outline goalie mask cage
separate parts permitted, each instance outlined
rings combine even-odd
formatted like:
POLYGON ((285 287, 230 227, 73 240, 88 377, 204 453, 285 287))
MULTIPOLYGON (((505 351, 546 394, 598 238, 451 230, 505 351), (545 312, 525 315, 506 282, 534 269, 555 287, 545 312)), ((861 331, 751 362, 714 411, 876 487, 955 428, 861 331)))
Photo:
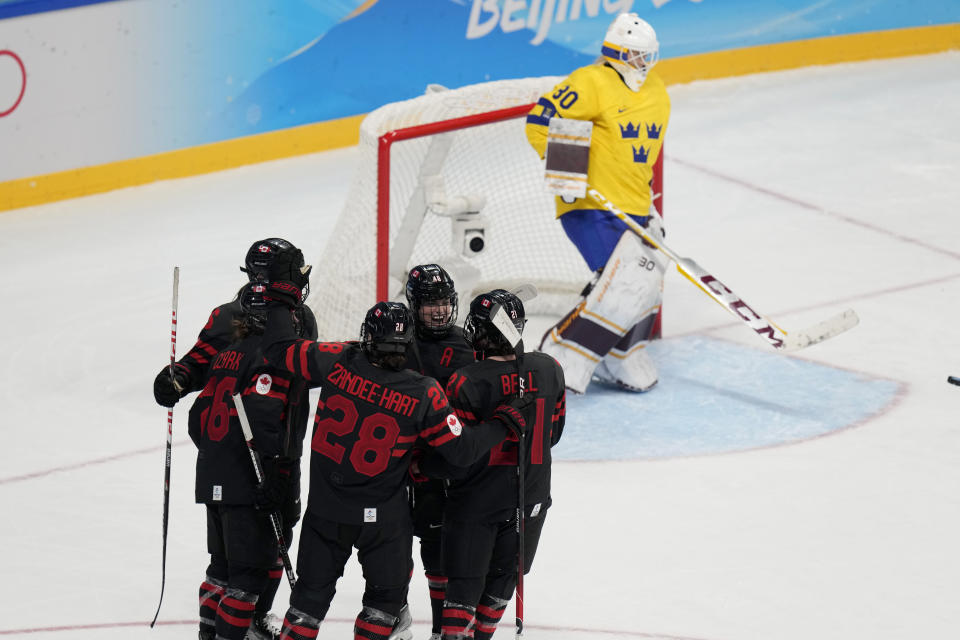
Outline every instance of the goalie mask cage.
MULTIPOLYGON (((438 263, 452 275, 461 301, 460 312, 464 316, 474 295, 496 288, 508 288, 532 282, 541 293, 527 305, 527 314, 561 314, 571 309, 592 274, 555 217, 554 197, 545 190, 543 163, 525 138, 525 116, 539 98, 563 78, 541 77, 484 83, 451 90, 431 85, 424 96, 383 106, 367 115, 360 127, 359 164, 345 204, 313 273, 311 308, 315 311, 321 340, 356 340, 365 312, 379 300, 405 300, 404 289, 408 270, 417 264, 438 263)), ((662 152, 654 171, 654 197, 661 193, 662 152)), ((662 198, 655 200, 662 213, 662 198)))

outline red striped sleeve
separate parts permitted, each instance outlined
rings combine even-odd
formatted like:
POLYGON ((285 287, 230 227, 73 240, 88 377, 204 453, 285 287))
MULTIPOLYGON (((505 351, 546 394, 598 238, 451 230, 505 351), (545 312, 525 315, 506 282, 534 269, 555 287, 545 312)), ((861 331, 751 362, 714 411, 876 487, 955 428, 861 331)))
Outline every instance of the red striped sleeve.
POLYGON ((217 354, 217 349, 205 342, 198 340, 194 346, 194 350, 200 349, 206 352, 211 357, 217 354))
POLYGON ((447 429, 447 422, 445 418, 443 421, 436 425, 432 427, 425 429, 421 430, 420 434, 424 439, 428 439, 443 429, 447 429))
POLYGON ((294 353, 296 348, 296 344, 293 344, 286 348, 285 359, 285 366, 287 370, 293 373, 297 373, 294 367, 294 353))
POLYGON ((444 434, 443 432, 433 439, 428 441, 428 444, 433 447, 438 447, 452 440, 458 436, 454 435, 451 431, 447 430, 444 434))

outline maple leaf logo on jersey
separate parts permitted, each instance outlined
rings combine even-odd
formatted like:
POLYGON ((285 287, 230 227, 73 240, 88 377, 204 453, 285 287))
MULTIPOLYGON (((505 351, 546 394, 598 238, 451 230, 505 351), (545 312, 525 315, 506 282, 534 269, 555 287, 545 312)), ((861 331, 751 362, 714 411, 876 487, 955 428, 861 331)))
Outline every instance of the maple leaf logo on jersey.
POLYGON ((459 436, 462 431, 462 426, 459 421, 457 417, 453 414, 449 414, 446 421, 448 426, 450 430, 454 436, 459 436))
POLYGON ((268 374, 263 374, 258 377, 256 385, 256 390, 258 394, 263 395, 267 395, 272 387, 272 377, 268 374))

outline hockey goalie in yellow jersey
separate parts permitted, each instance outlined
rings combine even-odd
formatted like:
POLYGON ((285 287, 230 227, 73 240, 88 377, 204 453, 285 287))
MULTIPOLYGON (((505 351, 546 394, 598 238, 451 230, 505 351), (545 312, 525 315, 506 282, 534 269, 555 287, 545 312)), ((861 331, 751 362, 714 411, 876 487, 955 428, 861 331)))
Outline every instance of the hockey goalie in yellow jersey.
POLYGON ((527 116, 526 133, 530 143, 546 162, 548 186, 554 176, 574 185, 580 180, 580 194, 555 189, 557 215, 565 231, 595 275, 576 307, 546 333, 539 349, 553 356, 564 369, 568 389, 583 394, 593 378, 633 391, 646 391, 658 382, 657 369, 646 350, 661 303, 663 278, 668 261, 660 252, 645 244, 588 192, 594 189, 658 237, 662 237, 662 222, 652 197, 651 180, 670 117, 670 102, 663 81, 652 69, 659 57, 659 44, 654 29, 634 13, 618 14, 607 31, 599 59, 593 64, 577 69, 541 98, 527 116))

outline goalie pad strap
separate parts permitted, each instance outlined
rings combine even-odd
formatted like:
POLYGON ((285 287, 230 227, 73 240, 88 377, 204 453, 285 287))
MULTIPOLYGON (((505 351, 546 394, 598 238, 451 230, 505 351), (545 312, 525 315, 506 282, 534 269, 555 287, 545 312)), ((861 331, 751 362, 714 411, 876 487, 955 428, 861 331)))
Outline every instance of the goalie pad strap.
POLYGON ((579 352, 589 359, 597 362, 621 339, 622 331, 618 331, 619 327, 611 326, 600 317, 585 311, 585 303, 581 302, 557 327, 550 332, 550 339, 554 342, 579 352))
POLYGON ((606 356, 623 359, 638 348, 642 348, 648 342, 660 307, 656 306, 644 312, 645 316, 610 349, 606 356))

